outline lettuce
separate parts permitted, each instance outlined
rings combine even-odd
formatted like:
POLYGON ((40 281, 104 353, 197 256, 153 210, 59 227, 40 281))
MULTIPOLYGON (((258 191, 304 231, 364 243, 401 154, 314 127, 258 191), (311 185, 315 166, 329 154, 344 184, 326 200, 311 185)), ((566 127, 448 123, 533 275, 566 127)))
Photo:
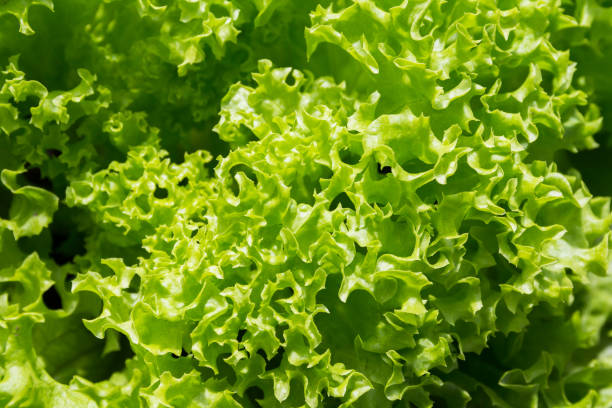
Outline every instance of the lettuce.
POLYGON ((609 407, 612 403, 612 279, 609 275, 611 226, 608 152, 612 145, 612 86, 607 70, 612 48, 612 10, 606 1, 420 0, 177 0, 173 1, 133 0, 0 0, 0 283, 0 406, 13 407, 514 407, 609 407))

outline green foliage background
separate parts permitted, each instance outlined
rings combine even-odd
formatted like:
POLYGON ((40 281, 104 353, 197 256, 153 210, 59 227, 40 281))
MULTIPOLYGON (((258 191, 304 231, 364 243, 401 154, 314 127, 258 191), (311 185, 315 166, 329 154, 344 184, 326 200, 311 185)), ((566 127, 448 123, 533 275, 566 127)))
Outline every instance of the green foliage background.
POLYGON ((612 102, 612 5, 608 0, 325 0, 0 0, 0 406, 5 407, 573 407, 612 407, 612 280, 610 273, 612 102))

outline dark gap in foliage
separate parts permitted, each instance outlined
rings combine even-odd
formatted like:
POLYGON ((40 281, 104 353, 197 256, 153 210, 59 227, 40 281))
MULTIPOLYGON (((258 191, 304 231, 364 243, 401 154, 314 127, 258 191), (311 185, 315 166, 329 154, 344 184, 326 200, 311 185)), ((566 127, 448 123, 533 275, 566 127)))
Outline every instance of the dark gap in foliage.
POLYGON ((379 174, 391 174, 392 172, 392 170, 390 166, 381 166, 381 164, 379 163, 377 163, 377 170, 379 174))
POLYGON ((554 74, 548 70, 542 69, 541 72, 542 81, 541 81, 540 85, 545 92, 549 95, 553 95, 553 84, 554 74))
POLYGON ((235 384, 236 380, 236 374, 233 368, 224 360, 229 357, 230 357, 230 353, 223 353, 218 356, 216 361, 219 373, 218 378, 221 379, 226 379, 230 385, 235 384))
POLYGON ((342 403, 342 399, 335 397, 325 397, 323 400, 323 407, 326 408, 335 408, 339 407, 342 403))
POLYGON ((64 290, 67 292, 71 292, 72 290, 72 282, 76 277, 76 275, 72 274, 67 274, 64 280, 64 290))
POLYGON ((330 168, 326 166, 319 166, 318 169, 320 170, 318 176, 317 174, 318 181, 317 185, 315 189, 316 192, 320 192, 322 189, 320 183, 321 180, 328 180, 332 178, 334 174, 331 168, 330 168))
POLYGON ((272 358, 268 359, 268 358, 263 350, 258 350, 258 354, 260 354, 265 360, 265 370, 268 371, 273 370, 280 367, 285 351, 283 347, 280 347, 272 358))
POLYGON ((283 302, 278 302, 282 300, 290 298, 294 293, 293 288, 287 287, 282 289, 276 290, 273 295, 271 301, 271 305, 277 312, 282 313, 286 313, 283 302))
MULTIPOLYGON (((230 144, 216 137, 216 139, 213 144, 213 142, 209 142, 206 146, 206 150, 210 152, 213 158, 210 162, 206 163, 204 167, 208 170, 209 175, 213 175, 216 167, 219 161, 219 157, 225 157, 229 154, 230 150, 230 144)), ((212 134, 214 133, 210 132, 209 140, 213 138, 212 134)))
POLYGON ((50 149, 46 149, 45 152, 50 158, 55 158, 59 157, 62 153, 62 151, 57 149, 49 148, 50 149))
POLYGON ((480 126, 481 122, 477 120, 470 120, 468 123, 468 129, 469 133, 464 133, 463 136, 470 136, 475 135, 480 126))
POLYGON ((230 183, 231 183, 230 187, 234 195, 238 196, 240 192, 239 184, 235 177, 237 173, 241 173, 254 183, 254 185, 257 186, 258 182, 257 176, 252 169, 247 166, 243 164, 237 164, 231 168, 229 173, 231 178, 230 183))
POLYGON ((338 408, 342 403, 342 399, 337 397, 329 396, 328 394, 328 390, 324 389, 321 394, 322 394, 323 407, 326 408, 338 408))
MULTIPOLYGON (((565 2, 560 7, 566 15, 571 16, 576 16, 575 8, 576 10, 576 2, 565 2)), ((555 40, 565 40, 569 37, 562 35, 560 39, 554 38, 557 37, 553 35, 553 39, 552 44, 557 49, 567 49, 570 45, 566 43, 564 45, 563 43, 566 41, 562 41, 562 44, 559 44, 555 40)), ((572 56, 571 60, 574 61, 577 60, 572 56)), ((562 29, 561 33, 565 33, 562 29)))
POLYGON ((128 288, 125 288, 124 291, 128 293, 138 293, 140 289, 141 283, 141 278, 139 274, 135 274, 130 281, 128 288))
POLYGON ((282 324, 278 324, 275 328, 275 335, 279 342, 284 342, 284 331, 288 329, 289 327, 287 323, 280 323, 282 324))
MULTIPOLYGON (((102 239, 98 241, 99 246, 97 250, 101 259, 110 258, 121 258, 126 266, 132 266, 136 265, 140 262, 140 258, 144 258, 146 259, 151 255, 142 246, 140 242, 129 246, 120 246, 106 239, 102 239)), ((109 267, 108 271, 111 275, 114 274, 109 267)))
MULTIPOLYGON (((97 366, 97 370, 85 377, 91 381, 97 382, 109 379, 113 374, 122 370, 125 368, 126 360, 133 357, 134 355, 129 339, 123 334, 119 332, 112 331, 119 337, 119 349, 102 356, 97 366)), ((109 336, 111 331, 107 329, 107 336, 109 336)))
POLYGON ((557 383, 561 381, 563 376, 562 375, 558 367, 553 367, 551 372, 549 376, 548 377, 549 382, 553 383, 557 383))
MULTIPOLYGON (((507 76, 512 76, 510 72, 514 72, 515 76, 511 84, 507 85, 507 90, 504 90, 504 82, 502 81, 502 92, 510 92, 516 90, 525 80, 529 71, 529 66, 523 65, 519 66, 515 66, 511 64, 504 64, 500 70, 499 78, 504 78, 507 76), (504 67, 509 70, 505 72, 504 67), (519 75, 520 72, 523 75, 519 75)), ((503 33, 496 31, 494 35, 494 41, 498 48, 504 51, 509 51, 515 41, 516 34, 514 31, 510 31, 506 38, 503 33)))
MULTIPOLYGON (((588 111, 592 108, 591 105, 587 104, 579 104, 581 105, 576 105, 575 108, 576 109, 583 115, 586 115, 588 111)), ((605 105, 603 109, 606 110, 605 109, 605 105)), ((605 110, 604 112, 603 114, 605 115, 605 110)))
POLYGON ((577 403, 583 399, 593 388, 593 384, 587 384, 580 382, 568 382, 570 383, 565 383, 564 388, 565 395, 569 401, 569 402, 573 404, 577 403))
POLYGON ((245 145, 246 144, 252 141, 257 141, 259 140, 255 134, 249 127, 244 124, 240 124, 238 130, 240 134, 244 137, 240 140, 243 140, 245 145))
MULTIPOLYGON (((383 173, 381 165, 376 160, 370 160, 366 169, 366 174, 362 174, 361 176, 365 176, 373 181, 378 182, 382 181, 386 179, 388 173, 383 173)), ((381 196, 381 194, 374 193, 373 196, 381 196)))
POLYGON ((181 348, 181 352, 180 355, 177 355, 173 353, 170 353, 172 358, 177 359, 183 357, 188 357, 189 354, 188 353, 184 348, 181 348))
POLYGON ((24 289, 22 284, 17 282, 0 282, 0 294, 6 293, 8 296, 8 304, 16 303, 23 293, 24 289))
POLYGON ((466 374, 488 386, 494 389, 497 388, 499 379, 508 368, 500 364, 500 363, 494 353, 486 347, 481 354, 471 353, 465 353, 465 360, 458 360, 458 367, 457 371, 466 374))
POLYGON ((196 364, 195 369, 195 370, 199 372, 201 381, 204 382, 215 375, 213 370, 212 369, 208 367, 204 367, 197 365, 196 364))
POLYGON ((51 249, 49 255, 59 266, 73 261, 74 257, 85 254, 86 250, 85 245, 85 232, 80 230, 78 223, 78 219, 75 219, 75 210, 68 207, 64 204, 60 203, 58 210, 54 215, 52 223, 48 226, 51 236, 51 249))
POLYGON ((9 219, 10 208, 12 201, 12 193, 0 182, 0 218, 5 219, 9 219))
POLYGON ((468 233, 468 237, 466 242, 464 245, 465 251, 466 249, 465 259, 475 259, 477 253, 480 246, 479 242, 475 239, 474 239, 473 235, 468 233))
POLYGON ((314 349, 315 352, 319 354, 322 354, 326 352, 327 348, 327 346, 323 343, 319 343, 314 349))
POLYGON ((339 156, 341 161, 349 165, 354 165, 358 163, 361 159, 361 155, 358 154, 347 148, 346 148, 339 151, 339 156))
POLYGON ((199 231, 199 229, 195 229, 191 232, 190 237, 193 238, 197 235, 197 234, 199 231))
POLYGON ((354 205, 348 196, 345 192, 341 192, 343 193, 338 194, 331 202, 329 206, 329 211, 333 211, 340 205, 344 208, 352 209, 353 211, 355 210, 355 206, 354 205))
POLYGON ((294 290, 290 287, 286 287, 284 288, 276 291, 273 295, 271 301, 274 302, 281 299, 285 299, 289 298, 294 295, 294 290))
POLYGON ((511 212, 508 201, 505 199, 501 199, 495 204, 500 207, 506 212, 511 212))
POLYGON ((247 400, 251 403, 253 407, 261 408, 262 407, 259 403, 258 400, 260 400, 264 398, 264 393, 262 389, 256 386, 252 386, 246 389, 244 394, 247 400))
POLYGON ((205 217, 208 209, 204 208, 202 209, 201 209, 190 217, 189 220, 194 222, 195 224, 199 223, 208 224, 208 219, 205 217))
POLYGON ((600 144, 599 148, 592 150, 583 150, 577 153, 572 153, 565 151, 559 153, 555 158, 561 172, 565 173, 571 168, 577 169, 580 173, 583 180, 593 195, 600 196, 612 196, 612 183, 609 182, 609 178, 601 176, 612 174, 612 160, 609 159, 612 157, 612 144, 606 141, 612 140, 612 133, 605 130, 599 133, 595 137, 596 141, 600 144))
POLYGON ((155 190, 153 194, 155 198, 160 199, 165 199, 167 198, 169 194, 167 189, 166 188, 162 188, 158 186, 155 190))
POLYGON ((520 275, 520 271, 513 265, 508 262, 506 258, 494 251, 493 256, 497 265, 489 268, 482 269, 480 273, 494 286, 492 287, 497 287, 501 284, 506 283, 512 276, 516 276, 520 275))
POLYGON ((289 86, 294 86, 296 82, 294 75, 292 70, 287 76, 285 79, 285 83, 289 86))
POLYGON ((57 310, 62 309, 63 305, 62 304, 62 300, 57 290, 54 285, 53 285, 43 293, 42 298, 44 304, 48 309, 53 310, 57 310))
POLYGON ((50 233, 48 229, 44 229, 40 234, 32 236, 20 237, 17 242, 17 247, 24 253, 31 253, 35 252, 39 254, 40 257, 48 257, 51 251, 52 245, 52 238, 50 233))
POLYGON ((60 202, 65 200, 66 196, 66 191, 70 183, 67 179, 65 173, 61 173, 53 178, 53 191, 55 195, 59 198, 60 202))
POLYGON ((283 347, 279 348, 276 354, 268 361, 266 361, 265 370, 267 371, 272 370, 277 368, 281 365, 285 351, 283 347))
MULTIPOLYGON (((204 165, 210 177, 214 174, 213 170, 217 165, 219 156, 226 157, 230 150, 230 145, 219 137, 212 129, 219 122, 219 116, 198 118, 193 115, 190 107, 179 106, 173 109, 169 106, 165 106, 170 110, 162 115, 149 115, 148 120, 150 125, 160 129, 160 137, 161 147, 169 153, 170 160, 174 163, 179 164, 184 162, 185 154, 194 152, 198 150, 206 150, 211 154, 212 160, 204 165), (177 133, 185 134, 183 138, 173 137, 177 133), (174 118, 172 123, 168 123, 168 118, 174 118), (181 127, 175 123, 182 123, 181 127)), ((220 110, 220 101, 227 90, 225 86, 221 93, 214 92, 212 105, 216 113, 220 110)), ((145 105, 142 109, 153 113, 160 108, 145 105)))
POLYGON ((458 71, 453 70, 450 74, 449 78, 445 79, 438 79, 435 81, 439 84, 438 85, 442 86, 444 93, 448 92, 455 88, 461 82, 463 78, 462 77, 459 73, 458 71))
POLYGON ((184 187, 188 185, 189 183, 189 179, 186 177, 184 177, 178 184, 179 187, 184 187))
POLYGON ((406 218, 404 215, 400 214, 391 214, 390 220, 395 223, 395 222, 402 223, 406 224, 406 218))
POLYGON ((304 183, 307 187, 307 189, 310 194, 307 201, 314 204, 314 195, 321 192, 323 189, 321 185, 321 180, 330 180, 333 176, 333 171, 329 167, 320 165, 316 167, 318 171, 310 177, 308 177, 308 173, 305 177, 304 183))
POLYGON ((53 191, 53 185, 50 179, 43 177, 42 176, 40 168, 36 167, 32 167, 28 162, 25 166, 26 171, 17 177, 23 180, 22 184, 29 185, 37 187, 42 188, 49 191, 53 191))
MULTIPOLYGON (((31 108, 38 106, 40 99, 36 96, 32 95, 28 95, 25 100, 17 102, 11 98, 9 102, 13 104, 17 108, 18 112, 19 118, 29 121, 32 117, 31 108)), ((21 69, 23 69, 23 65, 20 60, 21 69)))
POLYGON ((361 254, 365 256, 367 253, 367 247, 363 247, 359 245, 359 244, 355 242, 355 248, 356 252, 361 254))
POLYGON ((102 299, 96 294, 89 291, 78 292, 79 301, 79 305, 83 305, 81 314, 82 313, 85 318, 89 319, 93 319, 99 317, 103 310, 104 305, 102 299))
POLYGON ((244 329, 240 329, 238 332, 236 340, 239 342, 241 342, 243 340, 244 336, 247 332, 248 331, 244 329))
POLYGON ((256 175, 254 171, 246 165, 242 164, 237 164, 230 169, 230 174, 232 178, 235 178, 235 176, 238 172, 242 173, 256 185, 258 184, 258 180, 256 175))

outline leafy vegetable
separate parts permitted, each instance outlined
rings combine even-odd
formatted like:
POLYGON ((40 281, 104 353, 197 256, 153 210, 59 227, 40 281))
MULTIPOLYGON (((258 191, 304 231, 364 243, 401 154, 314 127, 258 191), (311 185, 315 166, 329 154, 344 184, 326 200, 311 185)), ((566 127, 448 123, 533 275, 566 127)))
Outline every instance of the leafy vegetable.
POLYGON ((612 5, 604 1, 414 0, 257 1, 253 0, 86 0, 8 1, 0 2, 0 302, 0 406, 13 407, 543 407, 609 407, 612 403, 612 279, 609 274, 612 219, 608 183, 612 104, 612 83, 607 72, 612 46, 612 5))

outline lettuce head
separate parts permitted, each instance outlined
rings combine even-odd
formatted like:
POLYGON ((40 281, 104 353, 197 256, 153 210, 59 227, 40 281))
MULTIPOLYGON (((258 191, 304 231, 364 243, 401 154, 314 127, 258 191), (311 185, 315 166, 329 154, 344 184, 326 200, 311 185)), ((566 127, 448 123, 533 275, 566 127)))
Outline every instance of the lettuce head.
POLYGON ((309 408, 612 407, 612 306, 610 189, 612 142, 612 2, 599 0, 0 0, 0 407, 309 408))

